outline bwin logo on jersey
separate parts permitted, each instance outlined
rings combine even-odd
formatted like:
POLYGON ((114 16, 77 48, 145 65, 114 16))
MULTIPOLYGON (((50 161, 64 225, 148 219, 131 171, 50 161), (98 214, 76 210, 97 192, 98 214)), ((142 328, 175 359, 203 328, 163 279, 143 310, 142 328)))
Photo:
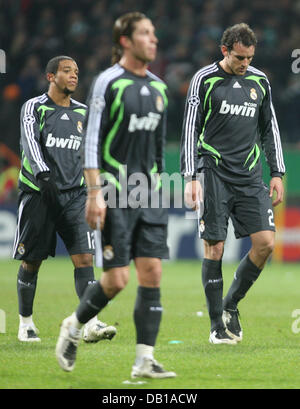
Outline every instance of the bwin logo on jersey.
POLYGON ((74 135, 70 135, 70 137, 68 138, 56 138, 52 136, 52 133, 48 133, 47 140, 45 146, 48 147, 55 147, 59 148, 68 149, 79 150, 81 143, 82 137, 74 135))
POLYGON ((221 106, 221 107, 219 112, 222 114, 226 114, 230 113, 232 115, 239 115, 249 117, 254 117, 256 110, 257 104, 245 102, 244 105, 242 105, 228 104, 226 100, 223 100, 221 106))
POLYGON ((149 112, 147 116, 142 117, 138 118, 136 114, 131 114, 130 119, 128 130, 130 132, 134 132, 137 130, 139 130, 154 131, 157 127, 159 123, 161 116, 160 114, 149 112))

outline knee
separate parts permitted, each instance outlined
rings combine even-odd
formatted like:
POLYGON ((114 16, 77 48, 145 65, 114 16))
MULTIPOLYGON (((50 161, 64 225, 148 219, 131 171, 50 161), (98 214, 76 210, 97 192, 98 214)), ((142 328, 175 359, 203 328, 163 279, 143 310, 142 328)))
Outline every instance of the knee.
POLYGON ((222 259, 224 251, 224 242, 222 241, 214 242, 216 241, 204 241, 204 252, 205 258, 218 261, 222 259))
POLYGON ((251 250, 249 254, 251 259, 254 263, 255 265, 261 269, 263 268, 270 255, 271 255, 274 249, 274 245, 275 243, 273 238, 267 238, 253 245, 251 250))
POLYGON ((274 249, 275 243, 275 242, 274 238, 269 238, 271 239, 266 240, 262 243, 260 247, 259 252, 266 257, 269 257, 272 253, 274 249))
POLYGON ((138 280, 140 285, 144 287, 146 287, 155 288, 160 286, 160 284, 162 273, 162 269, 161 264, 159 261, 158 263, 154 262, 155 263, 148 263, 143 266, 137 270, 138 280))
POLYGON ((119 271, 108 271, 103 274, 101 280, 101 284, 105 293, 109 298, 113 298, 115 296, 125 288, 128 283, 129 279, 129 273, 125 268, 124 272, 122 269, 116 269, 119 271))
POLYGON ((38 260, 36 261, 22 261, 21 265, 24 271, 28 272, 29 273, 38 273, 40 266, 42 263, 42 261, 38 261, 38 260))
POLYGON ((111 290, 114 294, 115 295, 122 291, 126 286, 128 282, 128 278, 122 277, 117 278, 119 279, 115 279, 110 288, 111 290))
POLYGON ((161 279, 162 271, 161 267, 156 267, 158 266, 150 268, 146 271, 146 274, 144 275, 143 282, 141 282, 141 285, 147 287, 159 287, 161 279))
POLYGON ((93 266, 93 258, 92 254, 79 254, 81 255, 72 256, 72 260, 75 267, 76 268, 82 268, 89 267, 93 266))

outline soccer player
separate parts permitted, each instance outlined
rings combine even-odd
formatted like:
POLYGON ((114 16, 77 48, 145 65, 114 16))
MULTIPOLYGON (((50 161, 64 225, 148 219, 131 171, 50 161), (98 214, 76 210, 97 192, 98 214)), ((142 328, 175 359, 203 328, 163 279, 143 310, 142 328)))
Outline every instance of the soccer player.
POLYGON ((163 169, 163 149, 165 134, 167 100, 165 83, 146 69, 149 63, 155 59, 158 41, 151 20, 141 13, 133 12, 122 16, 114 23, 113 34, 114 44, 112 61, 113 65, 98 76, 92 88, 86 134, 84 171, 88 188, 88 194, 86 206, 86 218, 91 228, 96 229, 99 218, 102 229, 103 264, 104 270, 100 281, 88 288, 76 311, 63 321, 56 349, 56 353, 59 364, 65 371, 71 371, 74 367, 81 326, 106 306, 108 302, 124 289, 129 279, 129 260, 134 259, 139 284, 134 310, 134 320, 136 331, 136 360, 132 368, 131 377, 167 378, 177 376, 174 372, 166 371, 154 358, 154 348, 159 330, 162 314, 162 308, 160 300, 160 283, 162 271, 161 258, 168 258, 167 235, 167 210, 161 206, 154 208, 143 206, 131 207, 129 197, 133 187, 126 183, 133 174, 143 175, 148 197, 152 196, 151 182, 163 169), (103 201, 99 179, 99 169, 107 174, 107 180, 116 187, 118 199, 115 207, 107 201, 107 207, 100 205, 103 201), (128 205, 124 204, 124 190, 128 205))
POLYGON ((257 42, 254 32, 244 22, 228 28, 224 31, 221 43, 222 60, 200 69, 192 78, 187 97, 183 125, 181 148, 181 168, 183 176, 187 179, 185 194, 186 201, 193 209, 198 208, 201 201, 205 204, 202 219, 199 224, 199 230, 204 241, 204 259, 202 265, 202 278, 211 324, 209 341, 214 344, 226 343, 235 344, 243 338, 237 305, 259 276, 274 247, 275 231, 273 207, 282 202, 284 191, 282 180, 285 169, 279 131, 271 96, 271 88, 267 76, 261 71, 250 65, 255 52, 257 42), (235 273, 231 287, 223 301, 222 259, 227 231, 229 216, 232 220, 236 238, 250 236, 252 244, 250 251, 241 261, 235 273), (270 171, 270 187, 266 186, 262 179, 262 169, 260 158, 263 149, 270 171))
MULTIPOLYGON (((46 68, 46 74, 49 85, 48 92, 26 101, 21 110, 21 138, 20 143, 22 162, 19 179, 20 194, 19 198, 18 219, 13 254, 14 259, 22 260, 18 273, 17 284, 20 324, 19 322, 18 340, 26 342, 40 341, 37 329, 33 321, 33 306, 39 269, 43 260, 55 255, 56 241, 56 232, 60 235, 70 255, 74 268, 75 287, 78 297, 81 298, 87 286, 95 281, 93 266, 93 242, 92 231, 86 223, 84 210, 85 208, 86 192, 80 155, 83 134, 82 124, 88 108, 70 97, 78 85, 78 67, 75 61, 67 56, 56 56, 49 61, 46 68)), ((106 338, 112 338, 116 334, 116 329, 101 322, 96 317, 84 327, 84 339, 88 342, 106 338)))

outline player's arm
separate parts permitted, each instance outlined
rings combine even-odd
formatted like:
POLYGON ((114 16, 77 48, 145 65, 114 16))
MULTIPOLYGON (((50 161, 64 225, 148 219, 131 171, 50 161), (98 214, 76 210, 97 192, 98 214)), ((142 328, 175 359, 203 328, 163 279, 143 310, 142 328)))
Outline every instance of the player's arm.
POLYGON ((53 208, 58 206, 57 198, 58 190, 54 180, 53 179, 50 170, 45 161, 41 144, 40 122, 39 115, 37 111, 37 104, 32 100, 28 100, 23 106, 21 110, 20 121, 21 137, 21 141, 23 149, 23 153, 29 166, 28 167, 33 174, 37 181, 43 200, 49 207, 53 208))
POLYGON ((103 229, 105 221, 106 212, 106 208, 101 189, 100 172, 101 166, 101 155, 103 130, 105 127, 108 120, 106 98, 102 75, 99 75, 92 85, 88 102, 88 114, 86 118, 85 127, 84 156, 84 173, 88 194, 86 204, 86 219, 90 227, 95 230, 99 228, 103 229))
POLYGON ((280 133, 274 108, 272 101, 270 84, 267 79, 264 82, 264 88, 266 92, 260 108, 259 122, 259 126, 261 138, 261 144, 265 154, 266 159, 270 169, 271 180, 270 183, 270 197, 272 197, 274 192, 276 192, 276 196, 273 202, 274 207, 283 201, 284 189, 282 181, 282 178, 285 172, 285 168, 281 143, 280 133))
POLYGON ((159 125, 156 131, 156 155, 157 173, 160 174, 164 171, 165 166, 164 159, 165 144, 166 140, 167 124, 167 113, 166 109, 165 109, 162 115, 162 117, 159 125))
POLYGON ((185 191, 185 204, 193 209, 197 207, 199 200, 201 200, 202 194, 200 182, 196 178, 198 163, 198 139, 201 132, 201 118, 202 114, 201 93, 198 79, 196 74, 190 84, 186 100, 183 122, 181 141, 181 173, 184 177, 186 182, 185 191))
POLYGON ((106 205, 102 195, 100 178, 100 174, 98 169, 84 169, 84 174, 88 192, 86 204, 86 218, 87 222, 92 229, 95 230, 100 228, 102 230, 104 226, 106 214, 106 205))
POLYGON ((35 178, 40 173, 47 172, 51 172, 45 161, 41 145, 41 138, 39 126, 39 116, 37 110, 37 104, 32 100, 28 100, 23 106, 21 110, 20 119, 21 141, 25 157, 28 161, 32 172, 35 178))

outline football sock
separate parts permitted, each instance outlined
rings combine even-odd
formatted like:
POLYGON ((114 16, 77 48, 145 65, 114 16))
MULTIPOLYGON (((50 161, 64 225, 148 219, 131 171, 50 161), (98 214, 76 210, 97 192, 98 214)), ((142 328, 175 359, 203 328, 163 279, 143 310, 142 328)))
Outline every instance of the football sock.
POLYGON ((23 326, 27 326, 34 325, 32 315, 28 316, 25 316, 19 315, 19 320, 21 325, 23 326))
POLYGON ((247 254, 242 260, 239 265, 234 275, 234 279, 223 302, 224 309, 233 310, 237 310, 237 305, 240 300, 244 298, 247 292, 259 276, 262 270, 260 269, 252 262, 247 254))
POLYGON ((38 271, 34 272, 30 272, 24 269, 22 265, 21 265, 18 272, 17 279, 17 289, 19 309, 19 314, 24 317, 31 317, 33 310, 33 304, 36 290, 38 271))
POLYGON ((136 344, 143 344, 154 347, 159 330, 162 314, 162 307, 160 301, 160 288, 151 288, 147 287, 139 286, 137 290, 137 295, 134 310, 134 321, 136 329, 136 344))
POLYGON ((75 286, 76 292, 79 298, 80 299, 81 299, 87 286, 91 284, 95 283, 94 271, 93 267, 83 267, 79 268, 75 268, 74 271, 74 276, 75 286))
POLYGON ((149 345, 141 344, 137 344, 136 347, 136 358, 135 363, 137 366, 141 364, 144 358, 148 358, 153 359, 153 355, 154 347, 149 345))
POLYGON ((88 285, 85 292, 81 299, 80 303, 76 311, 76 316, 79 322, 84 324, 88 322, 92 318, 100 312, 107 304, 110 300, 105 294, 99 281, 96 281, 95 283, 88 285))
POLYGON ((221 264, 222 266, 222 261, 217 261, 204 258, 202 265, 202 281, 206 297, 206 301, 209 315, 211 323, 211 331, 221 328, 225 328, 222 320, 223 306, 223 302, 222 298, 223 294, 223 282, 221 264))

